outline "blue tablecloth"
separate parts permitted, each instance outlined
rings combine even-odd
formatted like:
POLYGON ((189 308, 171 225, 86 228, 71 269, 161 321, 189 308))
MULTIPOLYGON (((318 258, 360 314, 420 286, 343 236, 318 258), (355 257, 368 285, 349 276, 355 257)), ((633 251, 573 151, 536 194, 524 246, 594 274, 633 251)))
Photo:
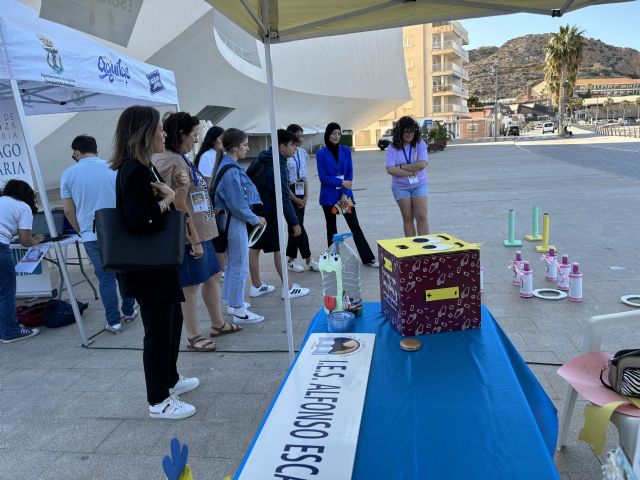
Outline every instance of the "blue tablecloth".
MULTIPOLYGON (((560 478, 552 462, 558 427, 556 409, 530 370, 488 310, 482 306, 482 325, 480 329, 421 336, 422 348, 416 352, 405 352, 398 347, 401 337, 381 312, 379 303, 366 303, 362 317, 357 317, 357 332, 376 333, 376 339, 352 478, 360 480, 387 479, 481 480, 514 479, 548 480, 560 478)), ((327 331, 325 315, 321 310, 310 324, 308 334, 327 331)))

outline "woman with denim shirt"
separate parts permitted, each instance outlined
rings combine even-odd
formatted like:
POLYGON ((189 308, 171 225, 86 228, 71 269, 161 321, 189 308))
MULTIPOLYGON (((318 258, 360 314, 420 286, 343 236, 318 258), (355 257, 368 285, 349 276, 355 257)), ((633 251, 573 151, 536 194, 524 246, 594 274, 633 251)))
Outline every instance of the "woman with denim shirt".
POLYGON ((227 234, 227 264, 223 288, 222 297, 233 310, 234 323, 258 323, 263 321, 264 317, 251 312, 244 300, 245 281, 249 268, 247 223, 251 225, 265 224, 265 219, 254 214, 251 208, 253 205, 262 203, 256 188, 237 161, 244 159, 249 149, 247 135, 242 131, 234 128, 230 128, 224 132, 222 139, 224 152, 219 151, 217 165, 212 183, 213 185, 220 171, 228 165, 232 166, 223 173, 213 194, 216 210, 226 210, 231 215, 227 234))

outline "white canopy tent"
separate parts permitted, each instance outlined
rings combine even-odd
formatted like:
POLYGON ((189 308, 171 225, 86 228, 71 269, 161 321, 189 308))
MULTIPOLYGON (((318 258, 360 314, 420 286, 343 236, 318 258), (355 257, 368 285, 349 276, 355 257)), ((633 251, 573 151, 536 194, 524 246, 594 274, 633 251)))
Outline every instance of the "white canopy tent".
MULTIPOLYGON (((41 172, 26 120, 26 115, 123 109, 133 105, 164 106, 178 105, 174 74, 170 71, 147 64, 113 51, 73 29, 39 18, 36 13, 16 0, 5 0, 0 17, 0 101, 14 99, 24 134, 29 160, 40 196, 51 235, 57 235, 54 223, 41 172)), ((89 345, 59 242, 54 242, 55 253, 60 262, 61 273, 70 298, 83 346, 89 345)))
MULTIPOLYGON (((275 184, 280 185, 280 173, 277 154, 277 128, 270 44, 318 37, 367 31, 435 22, 524 12, 558 17, 567 12, 592 5, 623 2, 628 0, 348 0, 206 0, 217 10, 264 44, 272 145, 274 149, 273 159, 275 184)), ((294 358, 293 333, 291 318, 290 301, 285 298, 285 311, 290 363, 294 358)), ((280 245, 285 245, 285 222, 283 214, 278 214, 278 220, 280 245)), ((287 285, 288 279, 285 251, 281 248, 281 257, 283 276, 283 285, 287 285)), ((277 211, 282 212, 282 197, 280 188, 276 188, 277 211)))

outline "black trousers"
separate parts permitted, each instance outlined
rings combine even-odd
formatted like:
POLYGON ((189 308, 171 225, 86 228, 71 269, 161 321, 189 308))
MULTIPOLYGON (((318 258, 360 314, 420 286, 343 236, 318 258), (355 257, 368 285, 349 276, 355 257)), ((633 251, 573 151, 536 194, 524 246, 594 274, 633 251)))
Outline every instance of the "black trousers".
MULTIPOLYGON (((305 208, 299 209, 294 204, 294 207, 298 221, 302 231, 301 235, 298 237, 293 237, 293 228, 289 225, 288 230, 289 236, 286 251, 286 255, 290 258, 294 259, 297 257, 297 253, 299 250, 301 258, 306 259, 311 257, 308 235, 304 227, 304 222, 305 208)), ((302 196, 298 196, 298 198, 303 198, 302 196)))
POLYGON ((169 395, 169 388, 174 387, 179 378, 177 370, 177 362, 180 344, 183 319, 180 302, 164 302, 160 299, 151 301, 146 298, 137 300, 140 307, 141 316, 145 331, 144 340, 143 360, 148 402, 154 404, 163 402, 169 395))
MULTIPOLYGON (((353 235, 353 239, 362 262, 365 264, 369 263, 375 260, 375 256, 370 248, 359 224, 356 213, 355 207, 352 207, 351 213, 343 215, 353 235)), ((337 233, 336 216, 332 211, 333 206, 322 206, 326 222, 327 238, 327 243, 329 247, 333 242, 333 235, 337 233)))

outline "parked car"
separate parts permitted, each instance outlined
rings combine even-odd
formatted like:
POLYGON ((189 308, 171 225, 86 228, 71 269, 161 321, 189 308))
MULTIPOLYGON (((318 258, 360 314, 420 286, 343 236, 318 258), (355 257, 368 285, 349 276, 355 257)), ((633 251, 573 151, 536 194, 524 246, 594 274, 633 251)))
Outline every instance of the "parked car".
POLYGON ((542 132, 543 134, 548 132, 553 133, 555 133, 556 127, 554 122, 545 122, 542 127, 542 132))
POLYGON ((535 122, 534 127, 534 128, 539 129, 541 129, 543 125, 543 122, 535 122))
POLYGON ((379 139, 377 144, 380 149, 381 150, 385 150, 389 145, 392 141, 393 137, 393 131, 392 129, 388 129, 379 139))
POLYGON ((515 136, 519 136, 520 134, 520 130, 519 126, 515 125, 513 125, 509 127, 507 134, 507 136, 511 136, 511 135, 515 136))

